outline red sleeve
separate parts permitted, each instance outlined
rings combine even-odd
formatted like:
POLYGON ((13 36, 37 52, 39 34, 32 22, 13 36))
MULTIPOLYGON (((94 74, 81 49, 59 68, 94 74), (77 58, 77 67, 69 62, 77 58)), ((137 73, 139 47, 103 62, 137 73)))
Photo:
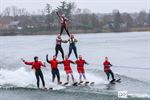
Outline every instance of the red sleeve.
POLYGON ((44 66, 44 64, 40 61, 41 66, 44 66))
POLYGON ((32 62, 23 62, 27 65, 32 65, 34 63, 32 62))
POLYGON ((78 63, 78 60, 76 60, 75 63, 78 63))

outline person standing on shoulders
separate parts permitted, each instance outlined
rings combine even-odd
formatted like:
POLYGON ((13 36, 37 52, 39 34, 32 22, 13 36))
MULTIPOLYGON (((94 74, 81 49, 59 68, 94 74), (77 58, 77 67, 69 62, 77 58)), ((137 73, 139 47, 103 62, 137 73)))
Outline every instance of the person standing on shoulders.
POLYGON ((72 33, 69 39, 68 38, 69 46, 69 51, 68 56, 69 58, 72 52, 73 49, 76 59, 78 59, 78 55, 76 45, 75 45, 77 41, 77 38, 76 40, 73 34, 72 33))
POLYGON ((67 25, 68 25, 68 21, 69 21, 65 16, 65 14, 60 15, 57 11, 56 13, 60 20, 61 26, 60 35, 62 35, 64 28, 67 33, 70 38, 70 33, 69 33, 67 25))
POLYGON ((56 59, 59 51, 60 51, 62 55, 62 59, 64 60, 64 53, 63 49, 61 45, 63 43, 67 43, 67 41, 61 39, 61 35, 60 37, 59 33, 56 39, 56 40, 55 53, 56 59))

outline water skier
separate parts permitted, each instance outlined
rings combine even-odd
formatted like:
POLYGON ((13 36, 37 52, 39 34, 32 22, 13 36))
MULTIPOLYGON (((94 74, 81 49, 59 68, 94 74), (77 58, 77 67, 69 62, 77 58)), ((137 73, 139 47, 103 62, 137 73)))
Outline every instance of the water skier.
POLYGON ((110 68, 112 65, 108 60, 108 57, 105 57, 105 61, 103 62, 104 68, 104 72, 105 72, 107 76, 107 80, 109 80, 109 76, 111 75, 112 79, 112 81, 115 81, 114 74, 110 68))
POLYGON ((48 59, 48 55, 46 55, 46 60, 51 66, 52 80, 53 83, 55 80, 56 75, 57 76, 57 80, 58 84, 61 84, 60 79, 60 75, 59 71, 58 66, 59 61, 56 59, 56 56, 53 56, 53 59, 51 60, 48 59))
POLYGON ((21 59, 24 63, 24 64, 28 65, 32 65, 32 69, 35 69, 35 74, 37 81, 37 86, 39 89, 40 81, 40 77, 43 85, 44 90, 45 88, 45 83, 43 74, 41 70, 42 65, 44 67, 46 67, 44 62, 43 64, 40 60, 39 62, 37 55, 36 57, 35 55, 34 60, 33 62, 28 62, 23 59, 21 59))
POLYGON ((84 65, 84 64, 88 64, 84 59, 83 60, 81 55, 79 55, 79 59, 75 61, 77 62, 75 62, 77 65, 77 70, 79 74, 79 79, 81 83, 82 81, 82 76, 84 79, 85 82, 86 80, 85 72, 84 65))

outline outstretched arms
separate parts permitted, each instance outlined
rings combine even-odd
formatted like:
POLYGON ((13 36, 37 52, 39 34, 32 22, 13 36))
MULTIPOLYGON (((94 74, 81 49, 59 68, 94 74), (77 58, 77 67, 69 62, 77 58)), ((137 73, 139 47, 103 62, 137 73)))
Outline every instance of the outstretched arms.
POLYGON ((22 57, 21 59, 24 63, 24 64, 28 65, 32 65, 33 63, 34 62, 29 62, 25 61, 22 57))
POLYGON ((62 43, 67 43, 69 41, 66 40, 62 40, 62 43))
POLYGON ((22 58, 20 59, 24 62, 26 61, 22 58))
POLYGON ((70 60, 70 61, 72 64, 76 64, 74 61, 70 60))
POLYGON ((85 61, 85 64, 89 65, 89 63, 85 61))
POLYGON ((63 64, 63 61, 59 61, 58 64, 63 64))

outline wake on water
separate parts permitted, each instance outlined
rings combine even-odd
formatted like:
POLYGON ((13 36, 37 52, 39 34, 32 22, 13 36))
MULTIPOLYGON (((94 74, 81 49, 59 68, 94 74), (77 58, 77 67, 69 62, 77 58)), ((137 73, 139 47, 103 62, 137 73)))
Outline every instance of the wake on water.
MULTIPOLYGON (((103 72, 95 69, 91 71, 87 70, 87 74, 86 75, 88 79, 88 80, 96 82, 94 86, 82 87, 78 88, 77 86, 76 88, 71 86, 65 87, 67 86, 57 85, 57 83, 52 83, 51 80, 51 75, 50 71, 44 70, 43 71, 44 76, 46 83, 46 87, 49 88, 53 88, 53 90, 62 90, 67 91, 69 90, 79 92, 86 92, 86 90, 89 94, 92 90, 92 93, 105 93, 110 92, 113 94, 118 91, 125 89, 126 89, 129 91, 133 89, 134 88, 133 85, 142 85, 142 86, 136 89, 135 87, 136 93, 134 90, 133 92, 131 91, 132 92, 127 95, 131 97, 150 98, 150 95, 148 94, 146 94, 150 91, 148 91, 149 88, 146 85, 146 84, 137 80, 120 75, 114 75, 117 77, 122 78, 122 81, 126 80, 126 82, 119 83, 115 85, 108 84, 110 83, 104 79, 106 78, 103 72), (147 93, 137 93, 137 89, 139 89, 142 87, 147 93), (133 82, 133 83, 129 85, 128 82, 133 82), (147 90, 146 90, 144 89, 148 88, 147 90), (125 86, 128 85, 130 86, 125 86)), ((35 77, 34 72, 33 70, 29 70, 24 67, 22 67, 16 70, 1 69, 0 72, 0 88, 3 89, 15 89, 15 90, 19 89, 32 90, 36 90, 36 81, 35 77)), ((65 73, 63 70, 60 70, 61 78, 61 79, 64 83, 66 79, 65 73)), ((77 80, 78 78, 78 73, 76 72, 74 72, 74 75, 77 80)))
MULTIPOLYGON (((36 83, 35 74, 34 76, 34 71, 32 70, 28 70, 23 67, 22 67, 18 69, 14 71, 15 70, 1 69, 0 72, 0 86, 3 87, 21 87, 34 88, 37 86, 33 83, 36 83)), ((52 72, 48 71, 43 70, 44 77, 46 82, 46 86, 49 87, 53 87, 57 88, 61 85, 56 85, 56 83, 52 83, 51 80, 51 73, 52 72)), ((99 77, 89 73, 90 74, 85 75, 89 78, 87 79, 93 82, 97 82, 94 84, 106 83, 106 81, 100 78, 99 77)), ((66 79, 66 75, 64 71, 60 71, 61 75, 61 79, 64 83, 66 79)), ((74 72, 74 76, 75 76, 77 80, 78 78, 78 73, 76 72, 74 72)), ((62 88, 60 86, 60 89, 62 89, 65 87, 62 86, 62 88)))

